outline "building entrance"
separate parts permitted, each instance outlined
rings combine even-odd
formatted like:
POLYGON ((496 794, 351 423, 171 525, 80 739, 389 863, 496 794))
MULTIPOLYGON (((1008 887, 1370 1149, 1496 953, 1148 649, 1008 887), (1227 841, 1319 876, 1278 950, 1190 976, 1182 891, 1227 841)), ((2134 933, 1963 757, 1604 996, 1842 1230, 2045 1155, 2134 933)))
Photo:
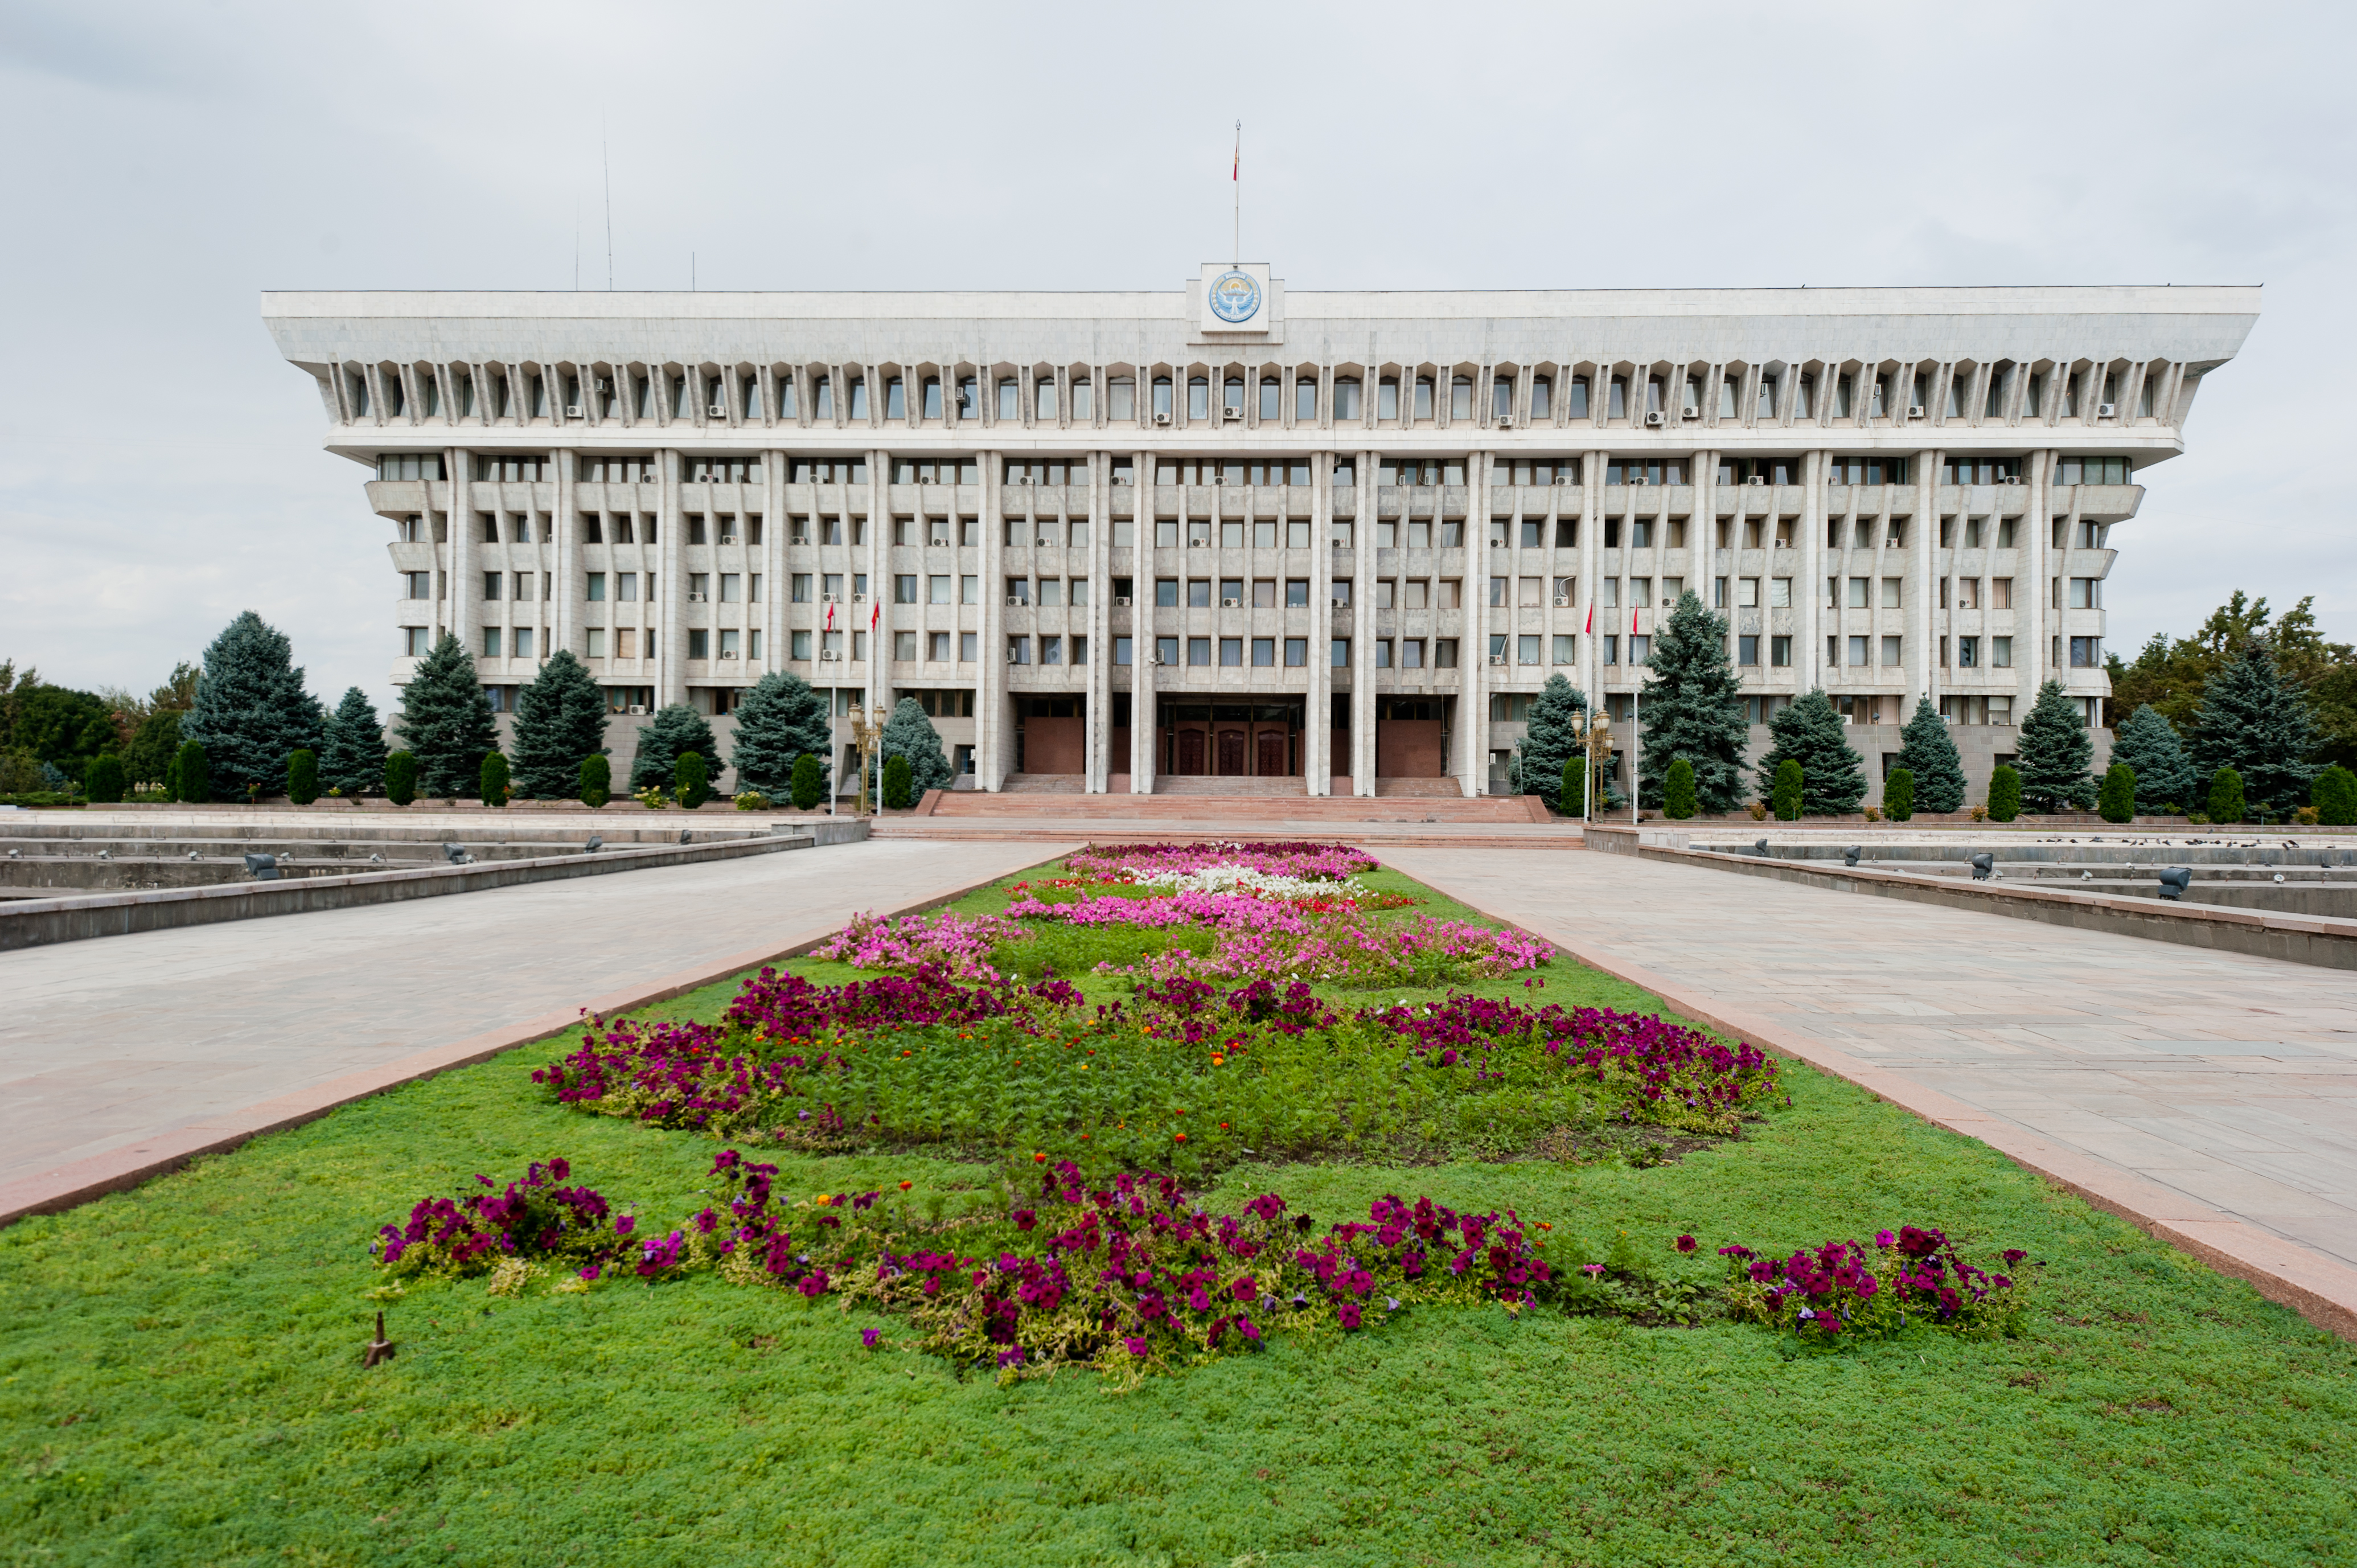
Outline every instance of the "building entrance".
POLYGON ((1167 699, 1157 704, 1157 736, 1162 768, 1174 776, 1270 777, 1297 776, 1301 772, 1304 705, 1302 699, 1250 703, 1220 703, 1167 699))

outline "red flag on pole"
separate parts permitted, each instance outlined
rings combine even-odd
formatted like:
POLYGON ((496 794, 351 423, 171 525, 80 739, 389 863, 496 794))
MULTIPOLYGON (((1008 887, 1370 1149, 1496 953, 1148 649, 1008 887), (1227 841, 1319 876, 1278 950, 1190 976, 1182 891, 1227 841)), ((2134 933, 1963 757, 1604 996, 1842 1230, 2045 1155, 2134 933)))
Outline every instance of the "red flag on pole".
POLYGON ((880 600, 873 604, 871 607, 871 631, 875 630, 880 619, 880 600))
POLYGON ((830 600, 825 607, 823 629, 831 631, 834 612, 834 604, 830 600))
POLYGON ((1595 619, 1593 600, 1591 600, 1586 622, 1583 630, 1585 634, 1592 634, 1595 619))

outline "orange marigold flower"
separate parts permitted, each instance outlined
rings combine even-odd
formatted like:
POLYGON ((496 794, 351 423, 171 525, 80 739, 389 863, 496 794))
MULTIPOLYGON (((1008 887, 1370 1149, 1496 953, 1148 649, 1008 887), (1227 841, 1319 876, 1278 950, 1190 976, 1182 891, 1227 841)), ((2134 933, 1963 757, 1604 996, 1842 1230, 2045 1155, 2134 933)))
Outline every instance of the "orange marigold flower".
POLYGON ((1045 1152, 1035 1151, 1034 1159, 1036 1163, 1044 1163, 1047 1157, 1045 1152))
POLYGON ((1187 1140, 1187 1135, 1182 1132, 1175 1133, 1175 1141, 1183 1142, 1187 1140))
POLYGON ((902 1180, 899 1185, 900 1189, 905 1191, 912 1189, 913 1183, 909 1180, 902 1180))

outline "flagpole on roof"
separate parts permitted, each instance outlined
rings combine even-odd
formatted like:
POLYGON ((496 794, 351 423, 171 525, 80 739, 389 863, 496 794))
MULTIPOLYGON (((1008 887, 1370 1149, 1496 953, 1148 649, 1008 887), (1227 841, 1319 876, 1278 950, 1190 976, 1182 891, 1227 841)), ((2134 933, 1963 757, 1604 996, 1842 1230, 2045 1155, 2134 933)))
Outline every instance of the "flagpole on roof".
POLYGON ((1232 182, 1234 191, 1233 266, 1241 268, 1240 226, 1241 222, 1240 169, 1241 155, 1241 119, 1235 121, 1235 145, 1233 163, 1232 166, 1232 182))

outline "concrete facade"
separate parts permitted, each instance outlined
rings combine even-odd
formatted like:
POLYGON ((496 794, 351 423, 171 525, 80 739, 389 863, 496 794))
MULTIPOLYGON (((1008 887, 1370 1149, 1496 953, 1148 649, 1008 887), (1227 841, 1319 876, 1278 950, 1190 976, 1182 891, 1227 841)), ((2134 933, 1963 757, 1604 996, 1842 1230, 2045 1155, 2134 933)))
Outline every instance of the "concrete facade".
POLYGON ((2233 356, 2255 318, 2259 291, 2242 287, 1296 293, 1258 266, 1142 294, 268 294, 263 312, 282 354, 317 381, 331 451, 375 467, 368 503, 392 524, 397 683, 424 639, 453 631, 502 698, 561 646, 588 660, 619 720, 678 701, 716 716, 768 669, 791 669, 848 705, 920 697, 974 788, 997 790, 1028 771, 1076 774, 1086 790, 1148 792, 1169 771, 1280 773, 1308 793, 1372 794, 1381 767, 1430 769, 1470 793, 1501 790, 1527 698, 1560 671, 1614 715, 1626 756, 1637 647, 1685 587, 1727 615, 1755 719, 1821 684, 1851 714, 1871 775, 1920 695, 1948 713, 1977 789, 2050 674, 2100 717, 2104 584, 2151 464, 2177 454, 2200 380, 2233 356), (1207 290, 1249 272, 1240 323, 1207 290))

